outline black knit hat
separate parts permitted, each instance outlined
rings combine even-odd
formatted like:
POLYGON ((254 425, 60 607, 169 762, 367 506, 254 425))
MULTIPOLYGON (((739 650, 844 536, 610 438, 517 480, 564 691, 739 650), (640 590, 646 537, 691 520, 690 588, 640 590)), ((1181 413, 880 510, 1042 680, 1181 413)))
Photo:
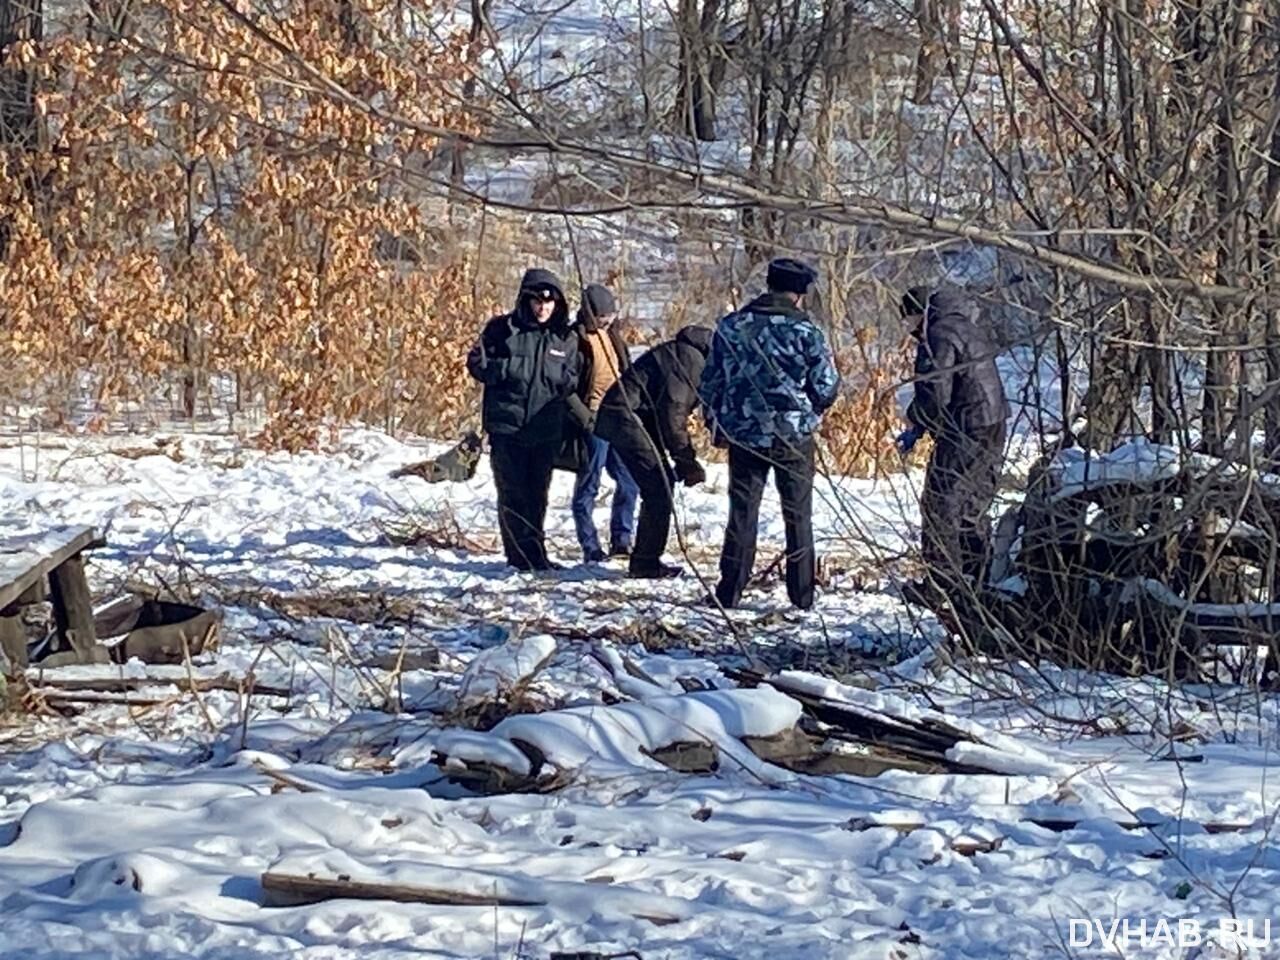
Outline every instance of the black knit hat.
POLYGON ((769 263, 766 282, 770 291, 789 292, 802 295, 806 294, 817 278, 817 271, 799 260, 788 258, 778 258, 769 263))
POLYGON ((577 313, 578 321, 589 330, 597 330, 598 322, 602 317, 614 315, 618 310, 617 303, 611 292, 601 284, 590 284, 583 289, 581 303, 577 313))
POLYGON ((909 288, 902 294, 900 310, 903 316, 924 316, 931 291, 929 287, 922 285, 918 285, 909 288))

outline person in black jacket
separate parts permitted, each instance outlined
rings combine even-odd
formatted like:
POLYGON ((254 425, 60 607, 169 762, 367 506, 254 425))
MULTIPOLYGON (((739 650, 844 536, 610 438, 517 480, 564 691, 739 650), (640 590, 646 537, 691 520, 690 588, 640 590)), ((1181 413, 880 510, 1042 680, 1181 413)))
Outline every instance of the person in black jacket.
POLYGON ((672 488, 677 477, 689 486, 705 481, 705 471, 699 463, 688 430, 688 418, 698 402, 697 388, 715 332, 707 327, 687 326, 680 330, 675 339, 659 344, 640 357, 605 395, 596 419, 595 432, 615 448, 640 490, 641 510, 628 572, 635 578, 658 578, 679 575, 681 568, 663 563, 661 559, 669 535, 673 503, 672 488))
POLYGON ((905 456, 926 432, 936 441, 927 469, 921 507, 923 559, 937 582, 959 586, 957 573, 979 586, 984 574, 990 542, 989 510, 996 492, 1003 458, 1009 407, 995 360, 997 350, 989 335, 975 323, 969 302, 959 291, 941 290, 931 293, 916 286, 903 295, 901 309, 903 317, 921 317, 913 335, 918 341, 915 369, 915 395, 906 415, 912 426, 899 437, 898 446, 905 456))
POLYGON ((561 284, 550 271, 533 268, 524 274, 514 311, 491 319, 466 357, 469 374, 484 385, 482 413, 483 428, 489 436, 491 465, 497 490, 499 526, 508 563, 522 570, 549 570, 557 567, 548 559, 545 548, 544 524, 554 459, 561 441, 567 409, 581 403, 575 392, 578 385, 581 361, 576 334, 570 329, 568 308, 561 284))

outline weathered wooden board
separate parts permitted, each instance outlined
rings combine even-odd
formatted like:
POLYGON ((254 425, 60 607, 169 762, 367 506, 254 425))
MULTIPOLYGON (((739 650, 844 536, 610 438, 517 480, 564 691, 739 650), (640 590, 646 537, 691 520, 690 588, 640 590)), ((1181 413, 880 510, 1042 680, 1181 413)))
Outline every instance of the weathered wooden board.
POLYGON ((0 612, 14 603, 29 590, 41 583, 54 570, 86 549, 100 542, 94 528, 66 526, 9 539, 0 544, 0 612))

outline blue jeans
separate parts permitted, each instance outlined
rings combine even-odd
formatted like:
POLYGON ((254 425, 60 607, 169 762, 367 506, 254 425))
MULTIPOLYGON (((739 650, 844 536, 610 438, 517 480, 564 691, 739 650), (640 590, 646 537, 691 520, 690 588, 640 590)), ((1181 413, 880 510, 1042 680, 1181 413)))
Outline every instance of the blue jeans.
POLYGON ((587 441, 588 460, 578 472, 572 502, 572 510, 578 541, 585 554, 602 552, 593 517, 595 499, 599 489, 602 472, 606 470, 617 486, 612 502, 610 529, 611 549, 631 548, 639 489, 622 460, 607 442, 595 436, 588 436, 587 441))

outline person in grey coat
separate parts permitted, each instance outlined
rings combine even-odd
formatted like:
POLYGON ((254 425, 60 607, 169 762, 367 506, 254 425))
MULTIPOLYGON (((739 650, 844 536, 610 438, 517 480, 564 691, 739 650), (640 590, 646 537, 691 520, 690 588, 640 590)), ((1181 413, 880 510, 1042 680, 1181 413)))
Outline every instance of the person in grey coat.
POLYGON ((996 492, 1003 461, 1009 406, 995 360, 997 349, 989 334, 975 322, 972 304, 960 291, 944 289, 932 292, 916 286, 904 294, 900 310, 904 318, 918 317, 914 398, 906 415, 912 426, 899 437, 898 448, 905 456, 926 432, 935 440, 927 470, 921 509, 923 559, 937 584, 958 587, 966 577, 979 586, 985 574, 991 531, 988 513, 996 492))

